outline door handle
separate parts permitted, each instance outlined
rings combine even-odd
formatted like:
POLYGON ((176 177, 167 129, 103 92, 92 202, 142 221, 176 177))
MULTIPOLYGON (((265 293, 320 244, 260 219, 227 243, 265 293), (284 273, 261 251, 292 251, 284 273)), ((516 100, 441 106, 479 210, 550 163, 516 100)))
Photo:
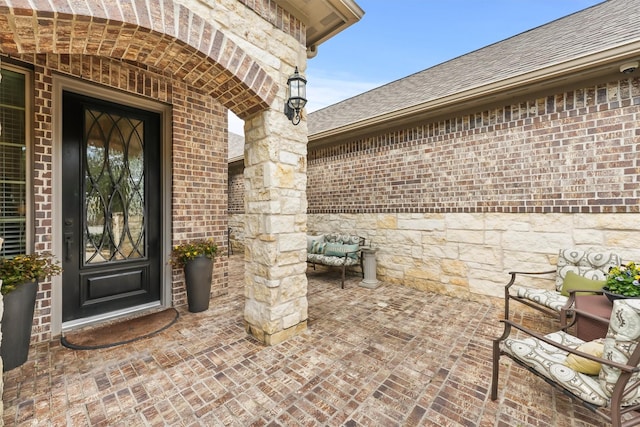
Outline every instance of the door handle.
POLYGON ((69 233, 65 233, 65 237, 64 238, 66 249, 66 253, 65 255, 66 261, 72 261, 72 250, 73 238, 73 234, 69 233))

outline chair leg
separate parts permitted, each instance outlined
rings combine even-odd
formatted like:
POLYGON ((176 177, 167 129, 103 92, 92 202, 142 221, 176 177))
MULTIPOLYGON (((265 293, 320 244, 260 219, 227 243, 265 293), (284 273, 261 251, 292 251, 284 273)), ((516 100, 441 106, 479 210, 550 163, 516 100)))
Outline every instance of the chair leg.
POLYGON ((500 347, 500 343, 504 340, 510 335, 511 327, 510 323, 504 323, 504 329, 503 334, 498 338, 493 340, 492 365, 492 371, 491 394, 491 400, 496 400, 498 396, 499 366, 499 362, 501 353, 500 347))
POLYGON ((341 288, 344 289, 345 274, 346 266, 343 265, 342 270, 342 279, 341 288))
POLYGON ((493 342, 493 350, 492 371, 491 394, 491 400, 495 401, 498 396, 499 365, 500 351, 499 345, 500 341, 495 339, 493 342))

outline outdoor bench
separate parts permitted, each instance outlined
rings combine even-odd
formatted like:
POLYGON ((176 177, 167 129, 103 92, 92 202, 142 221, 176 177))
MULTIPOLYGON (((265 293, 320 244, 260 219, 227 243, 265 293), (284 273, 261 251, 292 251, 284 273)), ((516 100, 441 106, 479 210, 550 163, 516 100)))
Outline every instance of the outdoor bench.
POLYGON ((340 267, 342 271, 342 277, 341 288, 344 289, 345 272, 347 267, 352 267, 359 266, 363 275, 364 273, 362 253, 360 248, 365 245, 365 238, 355 235, 346 235, 335 233, 326 233, 328 234, 310 235, 307 236, 307 263, 311 264, 315 270, 316 264, 332 267, 340 267))

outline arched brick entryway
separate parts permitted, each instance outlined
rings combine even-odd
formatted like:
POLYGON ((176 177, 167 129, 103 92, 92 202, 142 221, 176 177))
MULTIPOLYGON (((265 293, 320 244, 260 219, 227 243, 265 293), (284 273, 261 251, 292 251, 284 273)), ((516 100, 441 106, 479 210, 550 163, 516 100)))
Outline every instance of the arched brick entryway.
POLYGON ((150 1, 148 9, 145 2, 129 2, 125 0, 115 0, 103 3, 99 2, 72 1, 37 2, 38 9, 34 9, 30 2, 25 0, 5 0, 0 3, 0 52, 7 54, 31 54, 48 53, 93 55, 133 61, 172 73, 176 77, 212 96, 243 119, 267 108, 273 102, 279 86, 257 62, 221 31, 193 11, 171 0, 150 1))
MULTIPOLYGON (((282 113, 286 77, 301 60, 304 47, 303 26, 291 16, 281 22, 264 24, 263 17, 238 0, 224 0, 206 5, 194 1, 192 9, 171 0, 97 2, 93 0, 52 1, 0 0, 0 52, 35 66, 36 79, 35 97, 37 122, 43 127, 35 130, 36 148, 42 153, 37 180, 51 184, 51 154, 55 149, 51 131, 55 116, 52 112, 51 83, 57 72, 153 98, 155 93, 168 95, 160 101, 174 106, 173 164, 182 167, 179 176, 194 176, 193 186, 176 188, 175 173, 173 182, 174 194, 188 194, 180 200, 181 208, 173 207, 173 233, 184 239, 193 238, 193 215, 199 215, 204 230, 226 225, 211 219, 215 212, 226 214, 225 195, 201 209, 192 206, 197 202, 191 192, 226 182, 218 175, 204 183, 196 182, 201 170, 214 174, 226 173, 226 146, 207 158, 199 150, 217 136, 217 145, 227 141, 219 117, 226 117, 226 111, 210 104, 222 105, 247 122, 247 220, 252 231, 247 243, 250 269, 246 272, 247 299, 245 311, 246 330, 267 344, 277 343, 306 328, 307 316, 306 283, 304 255, 306 223, 306 127, 304 123, 294 128, 282 113), (169 84, 157 91, 144 74, 151 74, 190 87, 177 96, 171 97, 169 84), (251 36, 260 39, 261 46, 254 45, 250 54, 235 42, 244 37, 251 46, 251 36), (215 14, 225 7, 230 15, 217 22, 215 14), (200 115, 204 104, 212 120, 206 121, 200 115), (126 74, 107 74, 112 66, 126 74), (181 139, 180 151, 176 151, 176 131, 181 139), (200 162, 201 168, 192 173, 193 162, 200 162), (132 79, 134 90, 126 83, 132 79), (247 29, 237 31, 245 23, 247 29)), ((38 250, 62 249, 59 233, 51 232, 60 219, 52 218, 52 189, 44 184, 36 195, 47 210, 36 219, 36 227, 42 234, 36 244, 38 250)), ((45 325, 38 332, 44 339, 51 337, 49 326, 45 325)), ((51 323, 48 307, 42 304, 42 318, 51 323)), ((201 198, 214 200, 208 191, 201 198)))

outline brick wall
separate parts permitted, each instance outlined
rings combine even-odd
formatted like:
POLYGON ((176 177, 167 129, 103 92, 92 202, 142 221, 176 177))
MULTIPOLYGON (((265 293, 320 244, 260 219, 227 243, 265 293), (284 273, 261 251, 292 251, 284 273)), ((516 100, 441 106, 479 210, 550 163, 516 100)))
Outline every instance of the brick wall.
POLYGON ((229 196, 229 205, 228 209, 230 214, 241 214, 245 212, 244 201, 244 191, 245 191, 243 171, 244 167, 242 162, 237 162, 234 164, 230 164, 228 174, 229 174, 228 183, 229 188, 228 192, 229 196))
POLYGON ((244 214, 245 210, 244 203, 244 194, 245 190, 243 173, 244 167, 243 162, 237 162, 229 165, 229 172, 228 183, 229 189, 228 193, 229 197, 229 239, 231 247, 231 251, 235 254, 242 254, 244 251, 244 214))
POLYGON ((351 212, 426 212, 435 213, 458 212, 639 212, 637 146, 640 134, 637 123, 640 117, 640 78, 609 82, 572 91, 430 123, 425 123, 393 132, 375 135, 327 148, 309 149, 308 190, 309 213, 351 212))
MULTIPOLYGON (((222 255, 226 255, 227 209, 227 143, 225 130, 227 126, 227 110, 209 95, 199 93, 198 89, 174 80, 172 75, 147 66, 141 67, 132 62, 86 56, 49 54, 21 57, 25 62, 34 64, 34 116, 34 173, 35 229, 36 251, 52 251, 52 150, 53 144, 52 75, 56 72, 79 77, 124 91, 172 104, 173 123, 172 127, 173 159, 172 222, 173 244, 197 237, 213 237, 218 244, 222 255)), ((44 282, 40 286, 34 317, 33 342, 51 340, 51 282, 44 282)), ((227 256, 219 256, 215 264, 212 295, 225 294, 227 287, 227 256)), ((187 304, 182 272, 174 269, 172 291, 173 305, 187 304)))
MULTIPOLYGON (((213 98, 206 94, 197 93, 197 89, 184 87, 176 83, 172 94, 173 116, 173 150, 172 229, 174 245, 184 241, 201 238, 214 238, 218 245, 219 253, 214 269, 214 285, 211 292, 214 296, 227 293, 228 283, 226 238, 227 228, 227 152, 228 146, 226 133, 227 123, 227 111, 213 98)), ((182 271, 174 269, 173 299, 175 304, 182 305, 186 303, 186 291, 184 287, 182 271)))

